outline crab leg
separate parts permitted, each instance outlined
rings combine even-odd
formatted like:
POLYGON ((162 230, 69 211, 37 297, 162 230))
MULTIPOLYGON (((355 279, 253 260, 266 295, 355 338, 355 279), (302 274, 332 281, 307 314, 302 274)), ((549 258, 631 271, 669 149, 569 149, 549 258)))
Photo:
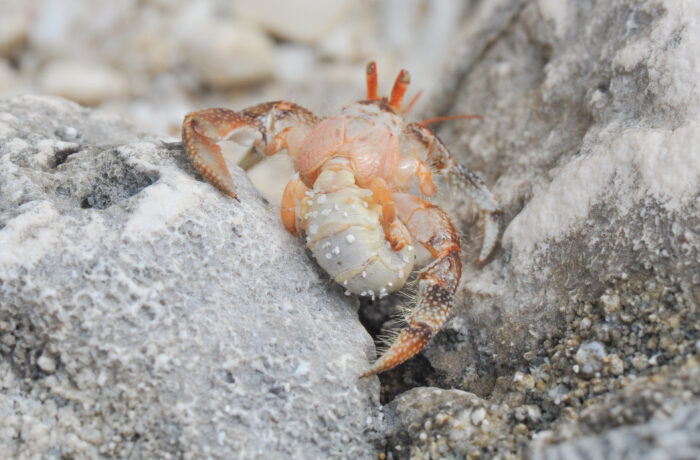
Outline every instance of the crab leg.
POLYGON ((226 194, 234 198, 237 196, 235 185, 223 157, 218 141, 229 140, 242 145, 251 147, 266 155, 272 155, 286 148, 291 157, 295 157, 305 137, 319 121, 310 111, 289 102, 277 101, 257 105, 239 112, 221 108, 205 109, 187 114, 183 121, 182 137, 186 152, 196 169, 210 182, 226 194))
POLYGON ((375 201, 382 207, 381 220, 386 239, 390 244, 393 250, 398 251, 402 249, 406 244, 411 244, 412 238, 406 228, 399 220, 395 218, 395 205, 393 195, 386 181, 381 176, 374 179, 370 185, 375 201))
POLYGON ((409 231, 433 256, 436 260, 421 271, 417 280, 418 291, 416 306, 405 318, 407 325, 400 332, 388 349, 363 376, 370 376, 392 368, 410 358, 423 349, 447 320, 448 312, 452 305, 452 299, 460 280, 462 268, 459 256, 460 250, 459 237, 447 214, 440 208, 415 196, 404 193, 394 193, 394 199, 399 218, 405 223, 409 231))
POLYGON ((496 198, 488 189, 482 180, 474 173, 462 165, 456 162, 447 148, 431 129, 418 123, 410 123, 405 128, 402 134, 401 143, 402 152, 411 157, 424 158, 427 151, 427 161, 436 173, 445 177, 450 184, 459 188, 472 198, 480 210, 484 220, 484 237, 481 250, 477 261, 482 262, 486 260, 495 246, 499 232, 499 221, 500 207, 496 198))
POLYGON ((297 231, 296 218, 297 202, 301 203, 304 197, 309 190, 299 178, 296 177, 289 181, 284 190, 281 205, 281 216, 283 224, 290 233, 294 235, 297 231))

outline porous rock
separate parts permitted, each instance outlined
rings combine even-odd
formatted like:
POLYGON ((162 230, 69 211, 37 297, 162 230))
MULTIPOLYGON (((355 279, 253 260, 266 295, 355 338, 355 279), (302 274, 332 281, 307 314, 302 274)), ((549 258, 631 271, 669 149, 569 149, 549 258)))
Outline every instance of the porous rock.
POLYGON ((411 389, 393 400, 385 409, 390 428, 387 433, 391 454, 397 458, 450 458, 456 455, 465 458, 475 458, 483 454, 496 452, 497 447, 493 441, 503 431, 501 425, 507 422, 508 415, 507 408, 496 405, 492 406, 486 401, 471 393, 458 390, 445 390, 427 387, 411 389))
POLYGON ((380 419, 377 380, 357 378, 367 367, 373 345, 357 319, 356 306, 319 271, 304 252, 303 243, 287 233, 279 223, 276 209, 262 199, 239 169, 232 170, 239 189, 240 202, 230 199, 196 177, 179 144, 164 144, 114 117, 54 98, 24 96, 0 102, 0 452, 13 458, 95 458, 99 456, 126 458, 170 458, 371 457, 377 454, 380 419))
POLYGON ((688 407, 682 407, 669 417, 651 421, 640 425, 627 426, 610 430, 598 436, 588 436, 582 437, 573 442, 560 444, 545 450, 536 450, 529 458, 533 459, 564 460, 571 460, 595 458, 613 458, 621 460, 660 460, 683 459, 692 460, 696 458, 700 447, 700 404, 695 404, 688 407))

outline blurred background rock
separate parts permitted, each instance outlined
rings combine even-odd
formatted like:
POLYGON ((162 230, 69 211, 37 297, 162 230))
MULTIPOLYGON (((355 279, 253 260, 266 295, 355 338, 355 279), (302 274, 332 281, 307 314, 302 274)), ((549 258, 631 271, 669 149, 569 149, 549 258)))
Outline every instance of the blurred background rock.
POLYGON ((85 105, 96 106, 127 117, 148 131, 178 136, 182 118, 187 111, 210 106, 242 108, 262 101, 284 99, 299 103, 321 115, 332 113, 341 105, 364 97, 364 68, 369 59, 378 61, 381 90, 387 93, 400 67, 411 70, 414 90, 421 89, 428 93, 436 82, 442 62, 448 55, 449 43, 470 3, 460 0, 335 0, 331 2, 270 0, 241 1, 227 0, 5 0, 0 3, 0 97, 21 93, 46 93, 61 96, 85 105))

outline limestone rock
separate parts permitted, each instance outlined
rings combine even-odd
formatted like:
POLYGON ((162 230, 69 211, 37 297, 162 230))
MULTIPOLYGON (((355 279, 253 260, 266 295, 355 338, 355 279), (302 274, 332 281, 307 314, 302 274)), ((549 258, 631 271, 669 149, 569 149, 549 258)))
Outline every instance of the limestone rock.
MULTIPOLYGON (((558 337, 575 322, 580 339, 601 337, 608 354, 617 353, 627 361, 632 350, 620 349, 624 340, 601 329, 603 325, 623 332, 632 325, 658 338, 678 328, 686 333, 690 344, 697 333, 697 293, 700 288, 699 263, 700 122, 699 60, 700 33, 688 24, 700 11, 695 3, 654 1, 598 3, 582 2, 506 2, 484 3, 465 27, 463 59, 445 82, 458 82, 457 88, 445 85, 445 98, 437 97, 432 110, 443 113, 479 113, 485 121, 443 128, 440 135, 462 162, 481 173, 504 205, 504 231, 500 251, 483 267, 467 263, 461 294, 464 300, 448 333, 437 339, 427 354, 432 365, 447 374, 447 382, 473 382, 473 391, 487 391, 499 366, 519 366, 525 354, 558 337), (484 29, 496 24, 502 27, 498 40, 484 29), (608 299, 620 298, 621 308, 607 311, 608 299), (653 324, 647 318, 655 312, 653 324)), ((468 237, 467 258, 475 258, 479 238, 474 213, 458 199, 452 207, 468 237)), ((651 354, 645 343, 633 342, 633 350, 651 354)))
POLYGON ((387 433, 391 452, 396 458, 433 458, 476 457, 484 453, 494 453, 497 448, 496 443, 503 431, 502 425, 507 423, 508 411, 498 405, 492 406, 486 401, 473 394, 457 390, 442 390, 437 388, 421 387, 409 391, 398 397, 385 408, 386 416, 390 423, 390 427, 387 433))
MULTIPOLYGON (((573 446, 596 425, 597 443, 620 439, 634 443, 635 437, 606 433, 623 425, 665 423, 681 406, 663 408, 665 399, 681 400, 688 405, 700 402, 700 392, 683 384, 698 366, 696 345, 700 337, 700 83, 700 30, 695 26, 700 4, 691 1, 647 0, 602 2, 586 1, 501 1, 473 3, 440 91, 422 115, 426 118, 443 115, 477 113, 484 121, 446 124, 437 132, 460 161, 481 174, 503 205, 503 234, 500 248, 483 266, 475 263, 481 235, 477 217, 468 201, 455 192, 444 201, 465 236, 465 271, 453 318, 415 363, 427 385, 461 389, 518 412, 534 403, 542 415, 538 422, 510 422, 504 426, 499 455, 523 453, 522 431, 556 431, 550 452, 567 452, 552 446, 561 441, 573 446), (638 411, 635 401, 656 385, 665 388, 657 405, 638 411), (595 412, 598 425, 585 422, 595 412), (529 376, 524 386, 514 375, 529 376)), ((663 431, 671 438, 679 425, 673 421, 663 431)), ((691 439, 694 427, 676 434, 691 439)), ((402 416, 395 422, 405 427, 412 422, 402 416)), ((415 438, 405 449, 423 445, 415 438)), ((413 375, 408 362, 404 375, 413 375)), ((404 394, 403 405, 412 403, 404 394)))
POLYGON ((373 344, 357 319, 355 306, 306 256, 302 242, 288 234, 278 222, 277 210, 262 199, 239 169, 233 171, 240 192, 240 203, 224 196, 207 183, 197 180, 179 145, 169 145, 144 134, 114 116, 88 110, 62 99, 26 96, 0 102, 0 451, 14 458, 45 457, 217 458, 326 457, 360 458, 377 456, 381 427, 376 380, 358 380, 370 360, 373 344))

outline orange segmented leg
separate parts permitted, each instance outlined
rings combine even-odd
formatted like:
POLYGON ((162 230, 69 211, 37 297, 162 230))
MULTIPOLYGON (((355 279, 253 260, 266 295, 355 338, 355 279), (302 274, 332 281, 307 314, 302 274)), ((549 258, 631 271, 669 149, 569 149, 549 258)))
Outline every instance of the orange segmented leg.
POLYGON ((288 182, 283 193, 281 205, 281 219, 286 229, 292 234, 296 234, 297 230, 296 225, 296 218, 297 202, 301 202, 305 196, 306 192, 309 190, 300 179, 294 178, 288 182))
POLYGON ((401 110, 402 102, 405 93, 408 85, 410 82, 410 74, 405 70, 401 70, 397 77, 397 78, 392 89, 390 100, 388 105, 399 111, 401 110))
POLYGON ((302 144, 305 137, 319 121, 310 111, 289 102, 277 101, 257 105, 239 112, 221 108, 213 108, 192 112, 186 115, 183 122, 182 137, 186 152, 196 169, 210 182, 227 195, 237 198, 235 185, 223 157, 218 141, 229 140, 251 148, 270 156, 286 148, 291 156, 295 156, 302 144))
POLYGON ((402 190, 408 190, 412 185, 411 180, 414 176, 418 178, 419 188, 421 192, 426 196, 431 196, 438 191, 432 179, 432 175, 429 167, 422 161, 413 157, 405 157, 400 160, 396 171, 393 178, 395 185, 402 190))
POLYGON ((462 268, 459 256, 460 252, 459 237, 447 214, 440 208, 415 196, 404 193, 396 193, 394 197, 399 217, 406 225, 411 234, 431 253, 436 260, 421 271, 417 279, 418 292, 416 305, 406 317, 407 326, 403 328, 388 349, 363 376, 368 376, 388 370, 412 357, 425 347, 446 321, 452 304, 452 299, 460 281, 462 268))
POLYGON ((499 232, 499 224, 500 206, 497 200, 478 176, 467 168, 456 162, 447 148, 431 129, 418 123, 410 123, 405 127, 401 137, 401 150, 405 155, 417 158, 425 158, 433 171, 445 177, 450 184, 457 187, 469 196, 475 203, 479 209, 484 220, 484 237, 481 250, 478 259, 479 263, 485 261, 495 247, 499 232))
POLYGON ((366 70, 367 96, 367 100, 379 100, 378 92, 377 73, 376 63, 373 61, 367 65, 366 70))
POLYGON ((370 185, 374 198, 382 208, 382 224, 386 240, 389 241, 393 250, 398 251, 411 242, 412 239, 407 229, 399 220, 395 219, 396 214, 395 209, 393 194, 386 181, 380 177, 376 177, 370 185))

